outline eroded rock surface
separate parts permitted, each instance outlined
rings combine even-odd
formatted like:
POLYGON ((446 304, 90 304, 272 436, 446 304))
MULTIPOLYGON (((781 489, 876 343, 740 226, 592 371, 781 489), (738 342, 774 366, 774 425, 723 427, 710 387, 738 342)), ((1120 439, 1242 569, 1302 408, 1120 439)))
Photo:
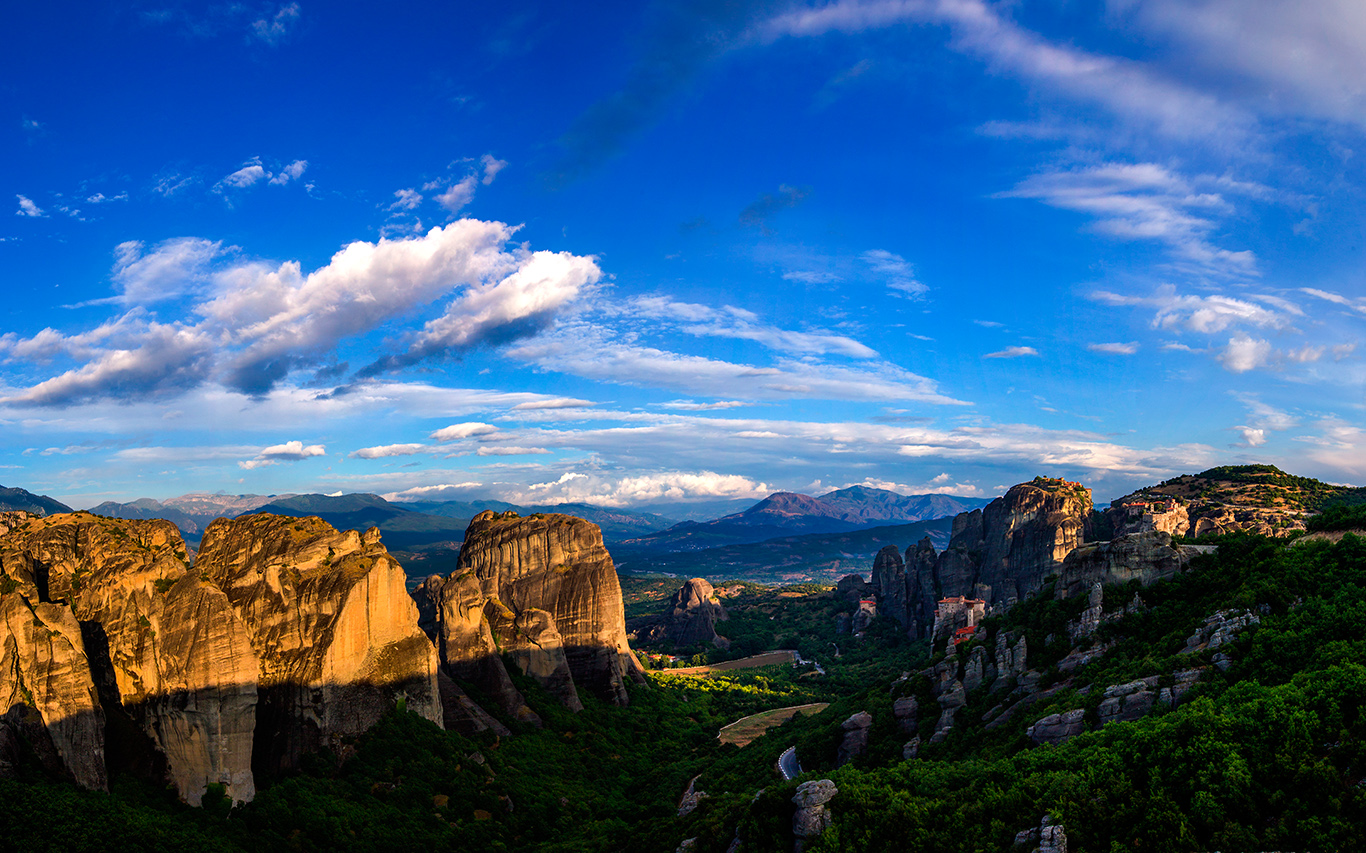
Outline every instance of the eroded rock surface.
POLYGON ((872 716, 866 711, 861 711, 851 716, 840 725, 844 733, 837 755, 836 766, 843 766, 862 754, 866 748, 869 740, 869 731, 873 722, 872 716))
POLYGON ((195 568, 202 579, 220 589, 246 627, 250 645, 259 660, 257 726, 252 762, 257 772, 293 769, 301 756, 331 739, 363 733, 402 697, 408 709, 440 724, 442 716, 435 649, 417 626, 418 610, 407 592, 402 567, 383 549, 378 530, 339 532, 320 519, 259 515, 217 520, 207 528, 195 568))
POLYGON ((1057 596, 1064 597, 1087 593, 1094 584, 1121 584, 1135 579, 1145 586, 1171 577, 1186 568, 1192 558, 1208 550, 1207 546, 1173 545, 1171 535, 1164 532, 1153 531, 1122 536, 1108 542, 1083 544, 1070 552, 1060 566, 1057 596))
POLYGON ((693 578, 684 583, 657 617, 640 630, 639 636, 650 642, 668 640, 679 648, 709 644, 728 649, 729 641, 717 633, 715 624, 729 619, 725 609, 711 584, 703 578, 693 578))
POLYGON ((301 754, 336 738, 361 734, 402 698, 410 709, 440 723, 442 716, 434 648, 417 627, 417 612, 406 592, 403 571, 379 543, 378 531, 340 533, 320 520, 257 516, 217 522, 207 530, 198 564, 191 571, 185 545, 174 525, 160 520, 118 520, 76 513, 23 520, 0 536, 0 612, 19 616, 6 622, 1 640, 17 664, 4 670, 22 680, 38 659, 22 624, 43 621, 48 658, 67 660, 66 679, 48 679, 63 716, 46 711, 43 697, 25 685, 22 703, 35 706, 69 772, 84 785, 101 788, 107 767, 170 781, 186 801, 197 804, 209 784, 222 784, 235 801, 253 798, 257 774, 295 768, 301 754))
POLYGON ((537 721, 508 676, 498 652, 508 648, 525 671, 574 708, 579 690, 588 690, 608 702, 627 704, 626 680, 643 680, 643 673, 627 643, 621 591, 614 566, 596 525, 571 516, 548 514, 520 518, 516 513, 485 511, 474 518, 468 528, 456 572, 440 584, 436 614, 438 646, 442 662, 455 677, 475 682, 507 711, 527 721, 537 721))

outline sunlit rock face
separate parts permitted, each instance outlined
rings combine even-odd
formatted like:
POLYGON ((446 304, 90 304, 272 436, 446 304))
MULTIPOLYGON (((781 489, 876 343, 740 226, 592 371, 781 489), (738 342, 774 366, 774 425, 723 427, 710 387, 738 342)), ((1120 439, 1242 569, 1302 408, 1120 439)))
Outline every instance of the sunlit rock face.
MULTIPOLYGON (((4 670, 21 674, 43 664, 21 626, 25 608, 51 623, 48 658, 64 660, 65 679, 50 680, 53 699, 20 695, 19 703, 36 707, 69 772, 86 787, 103 787, 107 767, 168 779, 186 801, 197 805, 209 784, 221 784, 235 801, 253 798, 257 773, 293 768, 303 753, 335 738, 362 733, 403 696, 409 709, 440 723, 441 709, 435 650, 417 626, 417 610, 405 591, 403 571, 379 543, 377 531, 340 533, 320 520, 258 516, 212 524, 193 570, 179 532, 168 521, 107 519, 76 513, 26 520, 0 536, 0 611, 8 615, 0 642, 21 666, 4 670), (61 720, 44 708, 43 700, 66 710, 61 720), (66 749, 66 743, 96 742, 87 749, 66 749)), ((0 680, 0 698, 17 692, 0 680)))
POLYGON ((437 635, 442 662, 455 677, 476 682, 508 712, 533 722, 534 715, 508 677, 498 653, 506 650, 521 668, 572 707, 578 707, 578 691, 587 690, 605 700, 622 706, 629 701, 625 681, 642 679, 642 672, 627 643, 620 583, 597 526, 581 519, 552 513, 521 518, 514 513, 485 511, 473 519, 466 533, 456 572, 440 584, 437 635))
POLYGON ((33 603, 19 594, 0 595, 0 712, 8 725, 44 732, 54 749, 60 766, 81 786, 99 790, 108 787, 104 758, 104 721, 81 636, 79 624, 67 608, 48 603, 33 603))
POLYGON ((435 648, 418 627, 418 609, 406 590, 404 569, 383 548, 378 530, 339 532, 320 519, 262 515, 214 521, 206 531, 195 570, 223 592, 246 627, 253 651, 259 659, 257 729, 253 753, 254 770, 272 772, 294 768, 302 755, 330 741, 364 732, 401 699, 409 710, 440 724, 442 717, 435 648))

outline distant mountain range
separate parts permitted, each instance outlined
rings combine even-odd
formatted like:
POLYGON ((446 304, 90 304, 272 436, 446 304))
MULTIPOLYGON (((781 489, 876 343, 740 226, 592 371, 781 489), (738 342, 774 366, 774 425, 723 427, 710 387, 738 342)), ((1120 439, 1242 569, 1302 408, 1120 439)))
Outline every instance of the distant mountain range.
POLYGON ((839 533, 893 524, 904 524, 951 516, 985 505, 987 500, 938 494, 905 496, 892 491, 861 486, 854 486, 815 497, 789 492, 775 493, 743 511, 705 522, 686 521, 660 532, 626 542, 631 548, 647 551, 693 551, 797 535, 839 533))

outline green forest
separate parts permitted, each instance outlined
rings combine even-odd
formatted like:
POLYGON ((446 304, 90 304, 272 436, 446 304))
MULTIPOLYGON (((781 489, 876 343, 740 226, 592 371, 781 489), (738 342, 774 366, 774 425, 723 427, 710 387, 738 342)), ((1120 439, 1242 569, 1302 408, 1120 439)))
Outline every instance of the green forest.
MULTIPOLYGON (((469 737, 447 732, 398 707, 342 756, 326 752, 309 757, 302 772, 265 784, 252 803, 235 807, 210 795, 201 810, 182 805, 166 790, 126 776, 112 780, 110 794, 90 793, 42 775, 33 761, 21 760, 16 780, 0 781, 0 850, 229 850, 674 851, 687 838, 696 853, 727 851, 738 836, 744 853, 793 850, 791 796, 803 780, 829 778, 840 791, 828 804, 834 822, 806 851, 1003 851, 1046 814, 1065 826, 1071 853, 1190 850, 1366 850, 1366 541, 1356 536, 1295 542, 1241 534, 1221 538, 1216 553, 1196 558, 1188 571, 1166 582, 1105 588, 1106 610, 1117 610, 1139 593, 1143 607, 1101 626, 1084 644, 1103 654, 1066 673, 1058 665, 1072 648, 1065 629, 1086 601, 1052 599, 1050 588, 981 626, 979 638, 1004 630, 1025 638, 1040 688, 1058 688, 1003 726, 982 723, 1018 686, 1006 678, 972 692, 947 737, 904 761, 907 736, 891 714, 897 697, 918 697, 920 735, 932 733, 937 710, 923 671, 933 663, 927 644, 906 641, 891 621, 880 618, 862 639, 835 634, 835 618, 853 608, 826 589, 749 591, 754 604, 722 626, 747 648, 777 642, 823 662, 827 674, 787 665, 696 677, 655 672, 622 709, 585 698, 585 711, 571 714, 526 678, 517 683, 546 724, 538 730, 506 720, 514 735, 469 737), (1203 665, 1205 674, 1175 708, 1158 707, 1140 720, 1100 725, 1097 711, 1105 687, 1153 675, 1167 687, 1175 672, 1203 665), (1187 638, 1211 613, 1246 608, 1261 618, 1224 647, 1226 669, 1214 664, 1212 650, 1183 654, 1187 638), (796 717, 742 748, 718 742, 719 728, 753 712, 811 702, 831 702, 823 713, 796 717), (1032 720, 1067 709, 1083 709, 1088 731, 1064 743, 1039 745, 1024 734, 1032 720), (843 720, 861 710, 874 717, 866 751, 844 767, 835 767, 843 720), (788 746, 796 746, 805 774, 782 782, 774 763, 788 746), (706 795, 689 815, 677 817, 679 798, 692 780, 706 795)), ((1322 517, 1320 528, 1358 526, 1361 509, 1322 517)))

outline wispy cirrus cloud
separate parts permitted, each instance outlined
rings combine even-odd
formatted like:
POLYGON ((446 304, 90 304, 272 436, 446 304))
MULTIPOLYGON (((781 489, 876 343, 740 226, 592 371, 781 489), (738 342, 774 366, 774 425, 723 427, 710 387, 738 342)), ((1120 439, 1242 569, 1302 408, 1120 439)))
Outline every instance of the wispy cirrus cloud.
POLYGON ((1140 347, 1137 342, 1108 342, 1104 343, 1092 343, 1087 345, 1087 349, 1092 352, 1108 355, 1132 355, 1137 353, 1140 347))
POLYGON ((799 354, 837 354, 860 359, 874 358, 878 354, 867 346, 849 337, 820 330, 806 331, 785 330, 763 323, 754 312, 728 305, 718 308, 700 304, 680 302, 665 296, 646 296, 630 300, 623 309, 627 314, 675 325, 683 332, 700 337, 724 337, 755 341, 775 351, 799 354))
POLYGON ((1124 241, 1153 241, 1166 246, 1175 267, 1192 274, 1244 278, 1258 275, 1257 263, 1252 251, 1223 249, 1210 242, 1217 215, 1229 212, 1232 207, 1215 188, 1229 185, 1210 178, 1193 181, 1154 163, 1108 163, 1100 165, 1040 173, 1027 179, 999 197, 1030 198, 1052 206, 1093 216, 1092 231, 1124 241))
POLYGON ((1151 324, 1154 328, 1179 329, 1202 333, 1216 333, 1238 325, 1281 329, 1304 313, 1298 306, 1272 294, 1249 294, 1243 298, 1219 294, 1201 295, 1180 293, 1174 285, 1165 284, 1146 296, 1116 293, 1103 290, 1091 292, 1090 298, 1103 304, 1114 306, 1141 306, 1157 309, 1151 324))

